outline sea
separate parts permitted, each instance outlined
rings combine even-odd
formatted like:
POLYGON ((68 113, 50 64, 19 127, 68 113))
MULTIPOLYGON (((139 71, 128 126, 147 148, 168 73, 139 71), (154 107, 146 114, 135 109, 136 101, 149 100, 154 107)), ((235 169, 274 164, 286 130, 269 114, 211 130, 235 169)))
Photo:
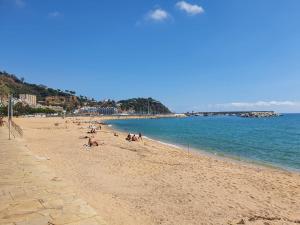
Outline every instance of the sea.
POLYGON ((153 139, 169 144, 175 145, 187 150, 190 149, 209 153, 220 156, 233 158, 238 160, 278 167, 289 170, 300 172, 300 114, 284 114, 280 117, 262 118, 244 118, 233 116, 191 117, 181 118, 143 119, 115 120, 107 121, 117 130, 133 133, 141 133, 147 137, 153 139))

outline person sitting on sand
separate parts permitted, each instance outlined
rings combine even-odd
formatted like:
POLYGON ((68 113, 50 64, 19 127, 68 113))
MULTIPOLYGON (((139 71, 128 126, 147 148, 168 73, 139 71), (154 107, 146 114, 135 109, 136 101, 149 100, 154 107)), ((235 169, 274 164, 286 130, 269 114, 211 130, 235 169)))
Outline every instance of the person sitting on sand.
POLYGON ((116 137, 120 136, 115 132, 114 135, 116 137))
POLYGON ((142 135, 143 134, 139 133, 138 140, 142 140, 142 135))
POLYGON ((99 146, 99 144, 93 137, 89 137, 88 144, 89 147, 98 146, 99 146))
POLYGON ((131 134, 129 133, 126 138, 127 141, 131 141, 131 134))
POLYGON ((96 133, 96 129, 94 128, 93 128, 87 133, 92 133, 90 134, 95 133, 96 133))
POLYGON ((138 140, 135 134, 132 136, 132 141, 138 141, 138 140))

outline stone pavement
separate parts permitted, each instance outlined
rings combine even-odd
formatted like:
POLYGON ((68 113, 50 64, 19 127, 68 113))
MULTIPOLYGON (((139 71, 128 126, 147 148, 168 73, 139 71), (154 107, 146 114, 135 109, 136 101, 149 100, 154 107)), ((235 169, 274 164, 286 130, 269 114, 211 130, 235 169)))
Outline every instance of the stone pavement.
POLYGON ((0 128, 0 225, 60 225, 64 224, 69 225, 103 225, 105 224, 97 213, 83 200, 79 198, 65 182, 57 177, 45 164, 44 160, 35 156, 24 146, 16 140, 8 140, 7 135, 7 128, 0 128))

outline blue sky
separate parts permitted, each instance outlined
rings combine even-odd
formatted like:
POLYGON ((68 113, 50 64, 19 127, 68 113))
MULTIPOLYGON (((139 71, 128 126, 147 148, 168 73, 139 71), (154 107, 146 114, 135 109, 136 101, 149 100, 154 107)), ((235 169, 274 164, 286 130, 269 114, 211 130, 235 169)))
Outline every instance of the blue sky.
POLYGON ((25 77, 26 81, 45 85, 56 88, 74 90, 78 93, 99 99, 121 99, 133 97, 146 97, 151 96, 163 102, 173 110, 178 112, 189 111, 208 111, 253 109, 271 109, 283 112, 300 112, 300 0, 189 0, 185 1, 167 0, 133 0, 121 1, 103 0, 75 1, 59 0, 0 0, 0 69, 25 77))

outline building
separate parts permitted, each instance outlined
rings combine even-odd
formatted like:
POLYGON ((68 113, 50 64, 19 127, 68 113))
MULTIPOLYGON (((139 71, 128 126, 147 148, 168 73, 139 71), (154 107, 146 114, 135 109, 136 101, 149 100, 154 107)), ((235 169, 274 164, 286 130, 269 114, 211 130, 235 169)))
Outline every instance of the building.
POLYGON ((36 95, 26 94, 20 94, 19 96, 19 100, 20 99, 22 103, 28 104, 30 106, 36 106, 37 102, 36 97, 36 95))
POLYGON ((4 95, 0 95, 0 106, 6 106, 8 103, 8 96, 4 95))
POLYGON ((65 105, 66 103, 66 98, 62 96, 50 96, 46 97, 45 101, 46 105, 50 105, 57 106, 65 105))
POLYGON ((64 108, 60 106, 52 106, 50 105, 48 106, 37 104, 37 108, 48 109, 55 110, 53 111, 60 112, 64 112, 64 108))
POLYGON ((78 114, 95 115, 110 115, 117 114, 118 112, 117 108, 113 107, 83 107, 79 109, 74 112, 78 114))
POLYGON ((77 105, 79 103, 77 97, 75 96, 66 96, 68 97, 60 96, 47 96, 45 100, 45 104, 49 106, 58 106, 69 107, 73 107, 77 105))

